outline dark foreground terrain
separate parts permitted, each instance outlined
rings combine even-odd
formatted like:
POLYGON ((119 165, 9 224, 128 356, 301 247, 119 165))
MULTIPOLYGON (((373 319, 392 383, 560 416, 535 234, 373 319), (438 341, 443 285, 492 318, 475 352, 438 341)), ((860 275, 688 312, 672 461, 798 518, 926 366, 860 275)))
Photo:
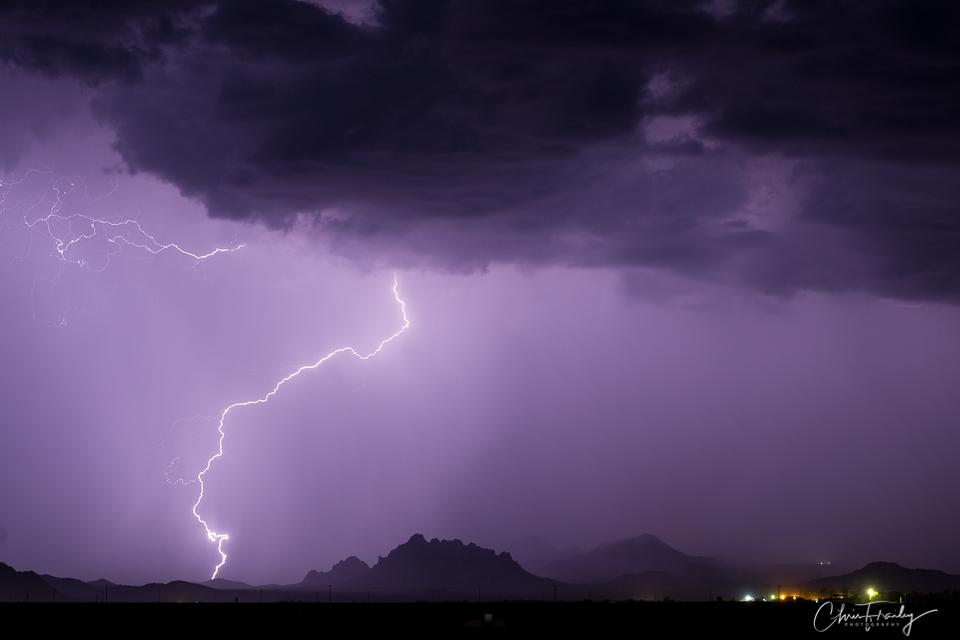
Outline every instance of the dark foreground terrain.
POLYGON ((915 621, 908 637, 903 631, 903 619, 867 630, 863 626, 834 626, 819 634, 813 627, 814 615, 821 604, 805 601, 779 603, 701 602, 585 602, 307 603, 220 604, 202 603, 0 603, 0 632, 7 637, 21 637, 21 633, 93 632, 99 635, 184 634, 222 634, 226 633, 313 634, 372 632, 387 634, 502 635, 588 637, 658 638, 692 634, 696 637, 807 637, 920 638, 956 637, 958 605, 949 601, 918 602, 907 605, 907 611, 916 615, 932 609, 938 610, 915 621))

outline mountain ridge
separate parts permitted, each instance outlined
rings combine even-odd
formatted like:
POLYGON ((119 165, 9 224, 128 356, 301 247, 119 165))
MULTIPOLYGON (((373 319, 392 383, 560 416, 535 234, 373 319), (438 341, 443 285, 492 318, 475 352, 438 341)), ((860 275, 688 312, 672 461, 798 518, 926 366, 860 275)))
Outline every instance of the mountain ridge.
MULTIPOLYGON (((719 597, 740 599, 744 593, 761 593, 782 581, 759 581, 742 574, 703 563, 709 559, 680 552, 653 535, 647 534, 605 544, 578 556, 580 562, 600 560, 600 568, 617 575, 578 582, 536 575, 524 569, 508 551, 497 551, 457 539, 443 540, 415 533, 371 566, 351 555, 324 572, 310 570, 299 584, 255 586, 226 579, 196 583, 179 580, 135 586, 119 584, 103 579, 88 581, 18 570, 0 561, 0 601, 24 601, 197 602, 318 600, 322 591, 331 599, 391 601, 433 599, 462 600, 485 599, 574 600, 594 598, 617 600, 662 598, 708 600, 719 597), (619 566, 603 565, 617 559, 627 560, 619 566), (666 567, 648 568, 659 563, 666 567)), ((912 569, 893 562, 872 562, 848 573, 795 583, 804 594, 858 593, 870 587, 883 592, 941 593, 960 590, 960 576, 933 569, 912 569)))

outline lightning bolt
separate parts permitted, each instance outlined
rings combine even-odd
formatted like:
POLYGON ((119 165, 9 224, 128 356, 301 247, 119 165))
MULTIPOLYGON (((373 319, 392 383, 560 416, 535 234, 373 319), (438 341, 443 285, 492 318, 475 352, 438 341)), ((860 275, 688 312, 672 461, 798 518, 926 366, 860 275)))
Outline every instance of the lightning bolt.
MULTIPOLYGON (((37 233, 51 241, 55 255, 61 264, 57 273, 58 278, 65 265, 73 265, 101 272, 109 266, 112 256, 127 247, 155 255, 173 251, 200 263, 220 254, 234 252, 246 247, 243 243, 227 247, 218 247, 204 253, 193 252, 174 242, 162 242, 146 231, 138 220, 131 218, 106 218, 77 213, 64 214, 64 198, 79 186, 87 194, 86 186, 81 179, 58 176, 54 172, 31 169, 20 178, 0 175, 0 216, 19 210, 23 211, 22 223, 29 231, 37 233), (34 175, 49 176, 51 186, 33 203, 9 202, 14 189, 34 175), (108 252, 104 264, 98 268, 76 253, 82 244, 100 236, 117 249, 108 252)), ((399 296, 397 275, 394 274, 392 292, 400 311, 402 322, 400 328, 379 342, 371 352, 363 353, 351 346, 341 347, 326 354, 316 361, 302 366, 278 381, 271 390, 261 397, 228 405, 219 414, 217 451, 208 458, 202 470, 191 480, 169 478, 169 471, 180 462, 178 457, 164 471, 167 483, 184 486, 196 483, 201 487, 199 493, 191 512, 204 530, 209 541, 216 543, 220 559, 210 578, 215 579, 228 558, 223 548, 230 535, 213 530, 199 512, 205 493, 204 479, 217 459, 224 455, 225 422, 233 410, 266 403, 287 383, 301 374, 318 368, 334 357, 346 353, 365 361, 380 353, 385 346, 406 331, 410 324, 406 311, 406 303, 399 296)), ((30 247, 22 258, 29 256, 33 243, 34 233, 30 234, 30 247)), ((67 322, 61 318, 58 325, 63 326, 67 322)), ((34 278, 34 288, 40 279, 34 278)), ((89 201, 97 200, 86 195, 89 201)))
POLYGON ((117 220, 110 220, 79 214, 64 216, 52 213, 25 224, 28 228, 33 229, 38 225, 43 224, 47 235, 55 241, 55 248, 61 260, 73 262, 80 266, 88 266, 82 258, 74 260, 68 259, 66 254, 72 246, 84 240, 90 240, 98 235, 98 228, 122 229, 131 227, 147 240, 144 242, 137 242, 120 233, 112 235, 104 234, 106 241, 112 244, 119 243, 154 254, 172 250, 201 262, 221 253, 233 252, 247 246, 243 243, 230 247, 218 247, 206 253, 198 254, 184 249, 177 243, 161 243, 153 236, 145 231, 139 222, 133 219, 117 220), (64 238, 55 234, 51 228, 51 219, 69 224, 77 219, 90 229, 88 233, 78 233, 72 237, 64 238))
MULTIPOLYGON (((65 265, 73 265, 99 272, 107 270, 113 256, 125 247, 156 255, 167 252, 174 252, 200 262, 223 253, 232 253, 245 247, 244 242, 226 247, 217 247, 204 253, 193 252, 174 242, 162 242, 146 230, 138 220, 131 218, 106 218, 77 213, 63 214, 64 197, 80 187, 87 200, 92 202, 108 197, 112 191, 99 198, 90 198, 85 182, 81 178, 60 176, 51 171, 29 169, 19 179, 14 176, 0 176, 0 216, 10 211, 23 210, 22 223, 29 231, 38 233, 51 241, 55 255, 60 263, 55 278, 59 278, 65 265), (51 184, 35 202, 25 204, 8 202, 15 188, 27 182, 33 176, 46 176, 51 184), (81 244, 101 236, 108 244, 117 248, 109 250, 103 265, 98 268, 76 253, 81 244), (35 210, 45 208, 44 212, 36 215, 35 210)), ((31 297, 35 294, 38 281, 53 282, 38 277, 32 282, 31 297)), ((20 259, 30 256, 34 236, 31 232, 28 250, 20 259)), ((62 316, 57 325, 62 327, 67 322, 62 316)))
POLYGON ((406 331, 410 324, 406 311, 406 303, 399 297, 397 277, 394 273, 392 292, 395 300, 399 306, 402 320, 401 327, 389 336, 381 340, 373 351, 363 354, 351 346, 341 347, 331 351, 314 362, 301 366, 278 381, 272 389, 260 398, 233 403, 225 407, 220 414, 218 428, 219 437, 217 451, 209 457, 203 469, 188 484, 199 483, 200 491, 192 510, 193 515, 205 531, 207 539, 217 545, 220 560, 213 570, 211 579, 215 579, 227 560, 227 555, 223 549, 223 545, 229 538, 229 534, 219 532, 211 528, 198 511, 205 496, 204 478, 209 472, 214 462, 224 455, 225 423, 230 413, 237 409, 250 406, 265 404, 280 391, 284 385, 303 373, 317 369, 325 363, 340 354, 347 353, 361 360, 367 360, 379 354, 385 346, 406 331))
MULTIPOLYGON (((54 248, 60 260, 88 267, 83 258, 71 258, 67 255, 71 248, 85 240, 91 240, 99 235, 99 230, 103 228, 105 240, 111 244, 124 245, 156 255, 168 251, 174 251, 200 262, 222 253, 234 252, 247 246, 243 243, 228 247, 218 247, 205 253, 192 252, 173 242, 163 243, 144 229, 140 222, 134 219, 110 219, 80 214, 62 215, 63 198, 81 183, 80 179, 55 176, 51 188, 55 196, 46 213, 31 220, 25 215, 22 222, 29 230, 39 230, 54 242, 54 248), (88 231, 70 233, 78 220, 88 231), (65 226, 65 233, 58 232, 53 227, 57 221, 65 226), (125 229, 135 231, 141 239, 131 239, 125 229)), ((0 214, 5 210, 6 199, 13 187, 25 182, 29 175, 50 173, 30 169, 21 180, 5 180, 0 177, 0 214)), ((42 203, 42 199, 35 204, 27 207, 28 211, 42 203)))

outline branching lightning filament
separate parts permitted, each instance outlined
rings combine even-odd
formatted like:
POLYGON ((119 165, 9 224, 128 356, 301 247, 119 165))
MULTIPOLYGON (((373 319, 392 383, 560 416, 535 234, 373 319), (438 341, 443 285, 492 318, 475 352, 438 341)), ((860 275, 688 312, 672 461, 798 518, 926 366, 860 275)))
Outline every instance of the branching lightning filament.
MULTIPOLYGON (((176 253, 198 263, 223 253, 232 253, 247 246, 242 243, 201 252, 190 251, 177 242, 163 242, 146 230, 138 219, 126 217, 104 217, 82 213, 65 213, 65 197, 77 190, 89 204, 108 197, 113 191, 95 199, 88 196, 86 184, 81 178, 59 176, 51 171, 31 169, 18 178, 14 176, 0 176, 0 221, 16 216, 22 224, 30 233, 28 248, 19 258, 24 259, 30 255, 36 234, 49 241, 53 249, 52 254, 59 262, 55 279, 62 275, 64 267, 74 266, 100 272, 106 270, 113 256, 126 248, 157 255, 163 253, 176 253), (107 242, 108 250, 101 264, 93 264, 81 250, 81 246, 96 239, 107 242), (38 197, 17 199, 15 192, 21 187, 29 191, 28 181, 35 178, 49 181, 38 197)), ((30 298, 34 299, 38 283, 50 283, 55 280, 34 277, 30 298)), ((58 321, 45 320, 60 327, 66 325, 66 318, 60 317, 58 321)))
MULTIPOLYGON (((134 249, 155 255, 168 252, 179 254, 197 262, 204 261, 215 256, 240 250, 245 244, 214 248, 205 252, 194 252, 175 242, 163 242, 147 231, 137 219, 124 217, 110 218, 64 211, 64 197, 78 189, 91 202, 99 199, 86 196, 86 184, 78 178, 58 176, 51 171, 31 169, 20 178, 0 175, 0 220, 9 219, 13 213, 31 233, 31 247, 35 232, 51 243, 54 257, 59 261, 58 277, 64 267, 72 265, 101 272, 108 267, 112 256, 124 248, 134 249), (14 199, 14 191, 34 176, 51 180, 40 197, 21 200, 14 199), (81 245, 96 238, 105 241, 110 249, 101 265, 94 264, 82 254, 81 245)), ((227 559, 223 546, 229 538, 228 534, 214 530, 200 514, 200 507, 206 494, 204 480, 216 460, 223 456, 226 420, 233 410, 266 403, 287 383, 301 374, 318 368, 335 356, 346 353, 360 360, 367 360, 378 354, 389 343, 398 337, 410 326, 405 303, 399 296, 397 277, 394 273, 392 290, 395 301, 399 306, 402 321, 399 329, 379 342, 373 350, 363 353, 351 346, 342 347, 329 352, 314 362, 301 366, 280 380, 264 396, 228 405, 219 414, 217 449, 196 476, 188 479, 170 477, 170 470, 179 463, 179 458, 172 461, 163 472, 167 483, 183 486, 199 484, 199 494, 192 508, 193 515, 204 528, 208 540, 216 544, 220 559, 213 570, 212 578, 216 578, 227 559)), ((63 317, 55 324, 66 325, 63 317)), ((40 279, 34 278, 34 288, 40 279)))
MULTIPOLYGON (((108 219, 79 213, 67 214, 62 213, 64 197, 81 184, 79 178, 54 177, 51 187, 54 197, 45 212, 31 219, 28 213, 23 216, 23 223, 28 229, 40 232, 53 241, 57 256, 63 261, 89 267, 82 258, 73 258, 69 253, 71 249, 83 241, 93 239, 102 233, 105 240, 112 245, 125 246, 145 251, 152 254, 158 254, 169 251, 178 253, 198 261, 202 261, 222 253, 234 252, 244 247, 243 243, 228 247, 218 247, 203 253, 191 252, 175 242, 164 243, 146 231, 138 220, 129 218, 108 219), (73 231, 77 225, 84 231, 73 231)), ((0 213, 5 213, 8 207, 7 199, 13 187, 25 182, 28 176, 35 174, 54 174, 30 169, 22 179, 0 178, 0 213)), ((28 212, 43 205, 42 200, 25 207, 28 212)))
POLYGON ((225 423, 231 412, 239 408, 266 403, 277 394, 284 385, 304 372, 316 369, 339 354, 347 353, 361 360, 367 360, 378 354, 389 343, 406 331, 410 324, 406 311, 406 303, 399 297, 397 276, 394 274, 392 291, 394 298, 400 309, 402 321, 400 328, 392 334, 380 341, 374 349, 367 353, 361 353, 351 346, 341 347, 328 353, 312 363, 304 365, 279 380, 271 390, 261 397, 228 405, 220 414, 218 428, 219 437, 217 451, 209 457, 204 467, 190 483, 197 482, 200 486, 200 491, 192 510, 194 517, 203 526, 208 540, 216 544, 220 559, 213 570, 211 579, 216 579, 220 570, 228 560, 222 545, 229 539, 229 534, 214 530, 200 514, 199 509, 205 495, 204 479, 211 469, 214 462, 224 455, 225 423))

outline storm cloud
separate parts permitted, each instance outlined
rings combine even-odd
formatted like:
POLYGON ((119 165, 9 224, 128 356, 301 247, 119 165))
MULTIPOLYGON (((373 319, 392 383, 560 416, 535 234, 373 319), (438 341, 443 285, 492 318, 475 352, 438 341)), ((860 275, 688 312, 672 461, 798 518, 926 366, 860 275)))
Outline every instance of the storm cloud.
POLYGON ((169 3, 6 3, 0 13, 0 56, 10 65, 49 76, 76 78, 93 87, 95 115, 115 133, 115 146, 131 171, 153 173, 204 204, 211 216, 260 222, 272 227, 309 227, 324 245, 362 261, 402 261, 455 270, 483 268, 497 262, 662 270, 689 278, 734 283, 780 297, 804 290, 859 290, 885 296, 956 301, 960 295, 960 123, 960 45, 955 37, 960 9, 950 2, 705 2, 506 0, 382 0, 372 5, 367 22, 336 11, 343 7, 292 1, 225 0, 169 3))

